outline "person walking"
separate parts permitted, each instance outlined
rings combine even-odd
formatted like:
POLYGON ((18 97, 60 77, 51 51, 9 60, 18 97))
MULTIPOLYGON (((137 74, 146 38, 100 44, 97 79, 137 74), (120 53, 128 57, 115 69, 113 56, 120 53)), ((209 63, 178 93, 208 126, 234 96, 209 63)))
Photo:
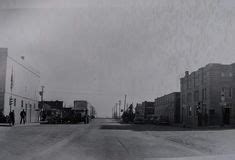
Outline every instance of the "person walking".
POLYGON ((20 113, 21 121, 20 119, 20 124, 23 124, 21 123, 25 124, 26 115, 26 111, 25 113, 24 108, 20 113))
POLYGON ((15 123, 15 114, 13 109, 9 114, 10 122, 10 123, 13 127, 15 123))

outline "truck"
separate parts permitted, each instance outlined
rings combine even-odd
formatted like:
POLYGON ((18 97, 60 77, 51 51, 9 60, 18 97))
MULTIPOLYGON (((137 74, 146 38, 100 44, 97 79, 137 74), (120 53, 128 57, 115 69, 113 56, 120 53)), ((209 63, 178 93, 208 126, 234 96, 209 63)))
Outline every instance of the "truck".
POLYGON ((80 121, 85 123, 85 124, 89 123, 91 119, 95 118, 95 113, 96 115, 95 109, 88 101, 84 100, 75 100, 74 103, 74 109, 73 107, 74 112, 78 115, 80 115, 80 121))

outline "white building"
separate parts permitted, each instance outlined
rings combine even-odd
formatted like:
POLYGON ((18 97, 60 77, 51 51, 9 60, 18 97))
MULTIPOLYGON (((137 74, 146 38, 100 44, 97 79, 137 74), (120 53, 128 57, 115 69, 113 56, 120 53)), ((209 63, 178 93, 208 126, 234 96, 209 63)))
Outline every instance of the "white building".
POLYGON ((24 60, 17 60, 8 55, 8 51, 7 48, 0 48, 0 111, 4 113, 4 115, 8 115, 10 111, 10 108, 15 111, 15 120, 16 124, 20 122, 20 112, 24 109, 26 112, 26 122, 30 123, 31 122, 37 122, 39 113, 38 108, 39 89, 40 77, 39 72, 36 71, 29 66, 24 63, 24 60), (10 105, 10 100, 12 96, 12 103, 11 108, 10 105))

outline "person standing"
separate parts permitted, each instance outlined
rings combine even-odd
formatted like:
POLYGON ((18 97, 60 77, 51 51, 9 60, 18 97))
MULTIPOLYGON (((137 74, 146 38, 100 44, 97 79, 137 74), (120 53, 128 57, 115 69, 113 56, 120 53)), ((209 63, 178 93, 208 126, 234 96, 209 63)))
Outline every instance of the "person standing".
POLYGON ((20 113, 21 121, 20 119, 20 124, 23 124, 21 123, 25 124, 26 115, 26 111, 25 113, 24 108, 20 113))
POLYGON ((26 113, 27 112, 23 111, 24 115, 24 121, 23 121, 25 125, 26 121, 26 113))
POLYGON ((15 123, 15 114, 13 109, 9 114, 10 122, 10 123, 13 127, 15 123))

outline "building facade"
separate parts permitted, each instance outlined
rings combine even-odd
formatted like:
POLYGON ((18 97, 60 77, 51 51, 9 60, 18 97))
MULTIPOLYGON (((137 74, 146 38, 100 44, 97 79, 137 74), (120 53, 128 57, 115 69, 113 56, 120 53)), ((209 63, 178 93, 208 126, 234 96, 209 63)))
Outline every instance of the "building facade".
POLYGON ((234 96, 235 90, 235 63, 228 65, 218 64, 212 63, 214 64, 209 64, 191 73, 190 75, 188 71, 185 72, 185 76, 180 80, 181 92, 181 120, 184 125, 194 127, 199 126, 231 124, 235 124, 235 100, 234 96))
POLYGON ((137 103, 136 107, 135 108, 135 117, 134 122, 136 123, 140 122, 144 122, 144 109, 142 105, 142 103, 137 103))
POLYGON ((144 110, 141 103, 137 103, 135 110, 135 115, 137 116, 141 115, 140 116, 144 117, 144 110))
MULTIPOLYGON (((47 107, 50 107, 47 109, 62 109, 63 107, 63 103, 64 105, 63 101, 55 100, 57 101, 43 101, 43 105, 45 109, 47 105, 47 107)), ((38 104, 38 108, 41 109, 42 109, 42 102, 41 100, 38 104)))
POLYGON ((171 124, 178 123, 180 123, 180 92, 174 92, 167 95, 165 95, 156 99, 155 100, 155 116, 160 117, 166 120, 171 124))
POLYGON ((10 110, 14 110, 15 114, 15 118, 16 124, 20 122, 20 112, 24 109, 26 112, 26 122, 37 122, 39 113, 38 108, 38 93, 40 76, 38 72, 34 70, 30 67, 25 64, 23 60, 17 60, 13 58, 8 55, 8 48, 0 48, 0 111, 5 115, 9 114, 10 110))
POLYGON ((141 103, 143 104, 141 105, 143 109, 144 113, 144 119, 147 120, 153 117, 154 115, 154 108, 155 110, 154 106, 154 102, 150 102, 146 101, 141 103))

